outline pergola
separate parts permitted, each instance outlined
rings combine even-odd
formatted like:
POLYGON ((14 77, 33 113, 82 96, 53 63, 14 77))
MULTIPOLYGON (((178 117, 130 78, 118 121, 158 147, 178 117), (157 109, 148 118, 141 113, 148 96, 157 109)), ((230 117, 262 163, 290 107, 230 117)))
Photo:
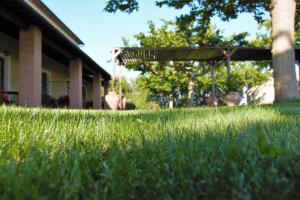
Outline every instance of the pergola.
MULTIPOLYGON (((182 61, 190 61, 209 62, 211 65, 212 81, 213 83, 212 90, 213 96, 215 94, 214 68, 216 63, 222 61, 226 62, 227 73, 227 77, 230 77, 231 72, 230 61, 271 61, 272 57, 271 48, 269 47, 244 46, 240 47, 236 46, 221 46, 219 47, 130 47, 114 48, 112 54, 113 52, 114 72, 114 78, 115 76, 115 72, 116 60, 122 65, 137 65, 146 64, 152 62, 182 61)), ((295 50, 296 61, 299 65, 300 57, 300 47, 296 47, 295 50)), ((122 92, 120 88, 120 93, 122 92)))

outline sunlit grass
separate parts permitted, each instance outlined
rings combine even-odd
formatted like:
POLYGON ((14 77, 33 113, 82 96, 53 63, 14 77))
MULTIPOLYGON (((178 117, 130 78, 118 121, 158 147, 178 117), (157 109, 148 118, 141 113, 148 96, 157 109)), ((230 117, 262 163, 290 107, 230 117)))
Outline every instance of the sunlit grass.
POLYGON ((249 198, 256 199, 269 198, 300 198, 300 102, 292 102, 288 104, 261 107, 205 108, 182 109, 171 111, 128 111, 124 112, 30 109, 0 106, 0 199, 83 199, 149 199, 162 198, 166 199, 233 198, 242 199, 249 198))

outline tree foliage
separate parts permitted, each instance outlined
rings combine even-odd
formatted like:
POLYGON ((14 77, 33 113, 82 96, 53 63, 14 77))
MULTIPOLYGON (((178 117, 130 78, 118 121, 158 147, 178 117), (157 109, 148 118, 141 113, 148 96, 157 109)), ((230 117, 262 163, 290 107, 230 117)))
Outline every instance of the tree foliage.
POLYGON ((138 10, 138 2, 135 0, 109 0, 104 10, 107 12, 115 13, 118 10, 129 13, 133 12, 134 10, 138 10))
POLYGON ((125 77, 123 76, 122 75, 121 79, 121 83, 119 80, 120 80, 118 77, 115 77, 115 79, 111 79, 109 82, 109 90, 112 91, 119 92, 120 87, 121 85, 123 95, 125 95, 131 92, 132 89, 130 85, 127 81, 125 77))
MULTIPOLYGON (((189 81, 193 78, 195 79, 197 94, 198 99, 202 99, 202 103, 206 95, 211 92, 211 83, 210 64, 205 62, 157 62, 153 63, 147 63, 142 66, 130 65, 125 67, 141 71, 142 73, 137 80, 137 84, 138 88, 147 90, 152 98, 159 100, 166 99, 171 95, 182 100, 187 98, 189 81)), ((252 42, 247 42, 247 33, 236 34, 226 38, 222 36, 222 31, 212 26, 209 29, 205 30, 205 37, 200 38, 198 34, 190 34, 193 36, 188 38, 187 39, 185 31, 181 31, 177 24, 173 22, 165 21, 163 27, 156 27, 153 22, 149 22, 149 29, 148 33, 138 33, 135 37, 140 44, 137 46, 146 47, 166 47, 170 46, 174 47, 191 46, 199 46, 199 44, 204 44, 205 46, 224 45, 248 45, 252 42)), ((254 67, 254 64, 246 67, 240 63, 233 63, 231 89, 239 91, 246 85, 251 86, 267 80, 267 74, 263 73, 263 69, 259 67, 254 67), (245 74, 248 73, 250 78, 245 81, 245 74)), ((220 63, 216 70, 217 87, 219 96, 224 96, 226 91, 230 90, 226 80, 226 70, 224 63, 220 63)), ((124 40, 128 44, 129 46, 128 40, 124 40)))
MULTIPOLYGON (((153 0, 158 7, 167 6, 176 9, 181 9, 186 8, 190 11, 177 17, 177 22, 181 28, 185 30, 190 30, 192 26, 193 29, 199 30, 205 28, 209 28, 210 23, 213 16, 219 16, 223 21, 227 21, 231 19, 236 19, 240 13, 249 12, 247 13, 252 13, 254 18, 259 22, 264 22, 266 13, 270 13, 272 7, 271 0, 179 0, 153 0)), ((106 5, 104 10, 107 12, 112 12, 114 13, 119 10, 123 12, 130 13, 138 11, 139 7, 139 0, 109 0, 106 5)), ((296 12, 295 28, 296 32, 295 37, 295 41, 296 45, 300 45, 300 4, 299 0, 296 0, 297 7, 296 12)))
MULTIPOLYGON (((177 17, 177 20, 181 26, 186 28, 189 24, 193 23, 198 28, 208 28, 211 21, 211 16, 219 16, 222 20, 227 21, 230 19, 234 19, 238 17, 239 13, 247 12, 252 13, 257 21, 262 21, 266 10, 268 12, 271 8, 271 0, 225 0, 179 0, 157 0, 155 2, 158 7, 166 6, 178 9, 188 8, 190 12, 177 17)), ((138 10, 138 0, 109 0, 104 10, 108 12, 115 12, 118 10, 129 13, 133 12, 138 10)))

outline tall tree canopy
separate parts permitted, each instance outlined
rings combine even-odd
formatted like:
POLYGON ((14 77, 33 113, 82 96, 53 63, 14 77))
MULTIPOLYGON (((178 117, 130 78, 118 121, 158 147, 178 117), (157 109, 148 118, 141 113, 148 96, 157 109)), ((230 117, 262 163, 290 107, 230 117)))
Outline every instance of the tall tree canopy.
MULTIPOLYGON (((266 12, 270 12, 272 19, 272 59, 274 71, 275 85, 275 93, 277 101, 285 101, 290 99, 299 98, 298 85, 296 81, 295 60, 295 54, 294 50, 295 38, 298 42, 299 35, 295 35, 295 27, 298 31, 300 27, 299 23, 300 19, 299 9, 296 13, 296 0, 212 0, 156 0, 155 2, 158 7, 166 6, 178 9, 188 8, 190 12, 186 14, 177 17, 177 21, 181 29, 186 30, 194 29, 199 31, 199 36, 204 36, 205 32, 201 31, 209 28, 210 21, 213 16, 217 16, 226 21, 237 18, 240 13, 248 12, 253 14, 254 17, 257 21, 262 22, 266 12)), ((115 12, 118 10, 129 13, 139 10, 138 0, 109 0, 105 8, 105 11, 110 12, 115 12)), ((299 0, 297 0, 298 5, 299 7, 299 0)), ((187 36, 190 34, 188 31, 187 36)))
MULTIPOLYGON (((184 15, 178 16, 177 20, 188 22, 197 20, 198 24, 196 25, 202 26, 210 24, 210 20, 212 16, 219 16, 222 20, 227 21, 231 19, 236 19, 240 13, 248 12, 253 14, 255 19, 260 22, 264 20, 265 12, 271 12, 272 6, 277 1, 267 0, 206 0, 153 0, 157 6, 161 7, 165 5, 177 9, 181 9, 185 7, 189 7, 190 13, 184 15)), ((138 0, 109 0, 106 5, 107 6, 103 9, 107 12, 114 13, 119 10, 127 13, 131 13, 139 10, 139 4, 138 0)), ((296 22, 300 22, 300 15, 299 11, 300 7, 300 2, 297 0, 297 7, 298 11, 296 13, 296 22)), ((300 23, 296 23, 297 30, 300 30, 300 23)))

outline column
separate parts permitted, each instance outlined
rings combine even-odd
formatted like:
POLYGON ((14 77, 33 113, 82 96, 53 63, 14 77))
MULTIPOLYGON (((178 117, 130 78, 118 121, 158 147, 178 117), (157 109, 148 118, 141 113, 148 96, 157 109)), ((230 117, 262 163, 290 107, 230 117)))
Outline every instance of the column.
POLYGON ((70 61, 69 67, 70 89, 69 93, 70 101, 70 108, 77 109, 83 108, 82 107, 82 63, 81 59, 77 58, 77 59, 70 61))
POLYGON ((231 82, 231 64, 230 66, 231 62, 231 53, 229 48, 226 52, 226 61, 227 77, 227 93, 232 91, 230 90, 232 89, 231 86, 232 85, 231 82))
POLYGON ((21 29, 19 35, 19 104, 22 106, 37 107, 41 105, 41 98, 42 82, 41 78, 42 72, 42 32, 37 26, 31 26, 26 30, 21 29))

